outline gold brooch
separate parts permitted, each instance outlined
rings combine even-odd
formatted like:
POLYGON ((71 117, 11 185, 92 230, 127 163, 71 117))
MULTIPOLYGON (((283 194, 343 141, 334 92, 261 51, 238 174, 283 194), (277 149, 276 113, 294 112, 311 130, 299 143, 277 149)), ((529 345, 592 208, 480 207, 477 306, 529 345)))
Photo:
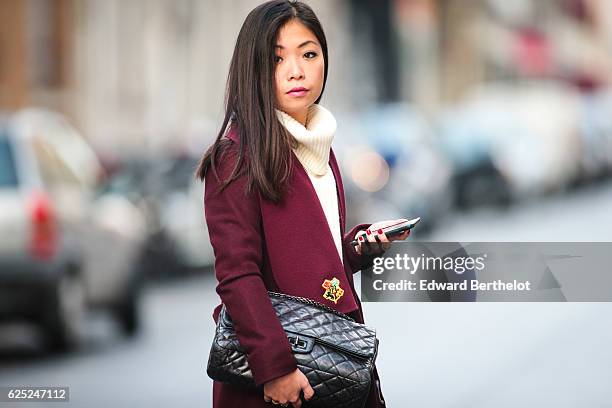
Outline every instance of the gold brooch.
POLYGON ((323 297, 328 300, 333 301, 335 304, 343 296, 344 290, 340 286, 340 282, 335 276, 331 280, 325 279, 322 286, 325 290, 323 297))

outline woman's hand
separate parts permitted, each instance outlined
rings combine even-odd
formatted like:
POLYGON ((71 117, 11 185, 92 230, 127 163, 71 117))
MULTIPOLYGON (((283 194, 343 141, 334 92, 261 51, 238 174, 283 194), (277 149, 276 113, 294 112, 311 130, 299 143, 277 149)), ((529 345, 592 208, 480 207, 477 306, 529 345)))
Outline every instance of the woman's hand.
POLYGON ((299 395, 303 389, 305 400, 310 400, 314 394, 314 391, 310 385, 305 375, 298 369, 286 375, 270 381, 264 384, 264 401, 284 406, 288 406, 289 402, 294 408, 299 408, 303 405, 299 395))
POLYGON ((396 223, 408 221, 407 219, 398 219, 394 220, 387 220, 374 223, 365 231, 359 231, 354 238, 360 243, 354 248, 358 254, 373 255, 379 255, 388 250, 390 246, 390 242, 398 240, 405 240, 410 234, 410 230, 408 230, 399 235, 394 236, 390 239, 383 233, 382 229, 390 225, 396 224, 396 223))

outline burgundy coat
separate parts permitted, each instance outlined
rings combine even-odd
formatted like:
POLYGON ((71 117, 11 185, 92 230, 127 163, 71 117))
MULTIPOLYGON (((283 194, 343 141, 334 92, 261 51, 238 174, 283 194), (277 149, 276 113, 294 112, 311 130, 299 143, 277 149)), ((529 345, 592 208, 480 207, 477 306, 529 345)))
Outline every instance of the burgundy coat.
MULTIPOLYGON (((360 256, 349 243, 358 231, 365 229, 372 224, 360 224, 350 229, 342 238, 343 258, 341 262, 321 204, 308 175, 296 156, 292 155, 293 162, 291 188, 279 205, 264 199, 259 192, 245 194, 246 176, 242 175, 220 192, 220 182, 210 169, 205 179, 204 208, 210 239, 215 255, 215 272, 218 283, 216 290, 233 319, 237 336, 246 353, 255 382, 259 385, 294 371, 297 366, 287 339, 267 295, 268 290, 310 298, 354 317, 356 321, 363 322, 361 303, 354 289, 353 273, 371 266, 374 256, 360 256), (344 294, 335 302, 325 295, 324 281, 336 278, 344 294)), ((213 390, 213 406, 217 408, 242 407, 270 407, 264 402, 262 390, 247 391, 214 381, 213 390)), ((238 133, 233 127, 226 136, 233 141, 218 162, 217 171, 220 179, 225 180, 232 171, 238 156, 238 133)), ((332 149, 329 162, 337 184, 340 230, 345 231, 346 210, 343 186, 339 168, 332 149)), ((376 369, 368 404, 369 408, 384 406, 376 369)), ((212 317, 217 321, 221 305, 217 305, 212 317)))

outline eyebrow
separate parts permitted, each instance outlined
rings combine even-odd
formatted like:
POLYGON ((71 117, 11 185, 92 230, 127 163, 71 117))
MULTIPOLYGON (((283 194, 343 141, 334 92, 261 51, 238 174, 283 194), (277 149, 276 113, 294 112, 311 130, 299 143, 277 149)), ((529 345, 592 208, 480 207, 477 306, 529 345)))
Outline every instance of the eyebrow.
MULTIPOLYGON (((306 41, 300 44, 297 48, 301 48, 310 43, 315 44, 313 45, 318 45, 315 41, 309 40, 306 41)), ((284 49, 284 47, 280 45, 276 44, 275 47, 276 48, 284 49)))

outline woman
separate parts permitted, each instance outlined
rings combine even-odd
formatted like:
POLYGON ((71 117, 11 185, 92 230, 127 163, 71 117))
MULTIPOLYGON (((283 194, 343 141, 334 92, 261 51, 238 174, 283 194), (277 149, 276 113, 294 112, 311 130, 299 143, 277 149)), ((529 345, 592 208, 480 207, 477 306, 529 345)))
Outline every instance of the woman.
MULTIPOLYGON (((247 17, 238 36, 229 72, 224 121, 215 142, 206 152, 197 171, 197 176, 205 182, 204 207, 211 242, 215 255, 216 290, 232 318, 239 341, 245 351, 255 382, 263 387, 263 392, 247 390, 216 382, 213 386, 213 407, 266 407, 269 403, 301 407, 302 397, 308 401, 315 393, 304 374, 298 369, 286 336, 266 294, 268 290, 311 298, 363 322, 361 305, 353 284, 353 273, 366 268, 389 247, 389 240, 380 229, 398 220, 358 225, 345 234, 345 207, 343 185, 331 144, 337 126, 333 115, 319 104, 325 85, 328 69, 327 44, 321 25, 310 7, 300 2, 270 1, 255 8, 247 17), (361 243, 353 248, 349 242, 356 238, 361 243)), ((375 369, 367 407, 382 407, 384 402, 375 369)), ((216 322, 220 309, 219 304, 212 315, 216 322)), ((406 239, 407 232, 394 239, 406 239)))

